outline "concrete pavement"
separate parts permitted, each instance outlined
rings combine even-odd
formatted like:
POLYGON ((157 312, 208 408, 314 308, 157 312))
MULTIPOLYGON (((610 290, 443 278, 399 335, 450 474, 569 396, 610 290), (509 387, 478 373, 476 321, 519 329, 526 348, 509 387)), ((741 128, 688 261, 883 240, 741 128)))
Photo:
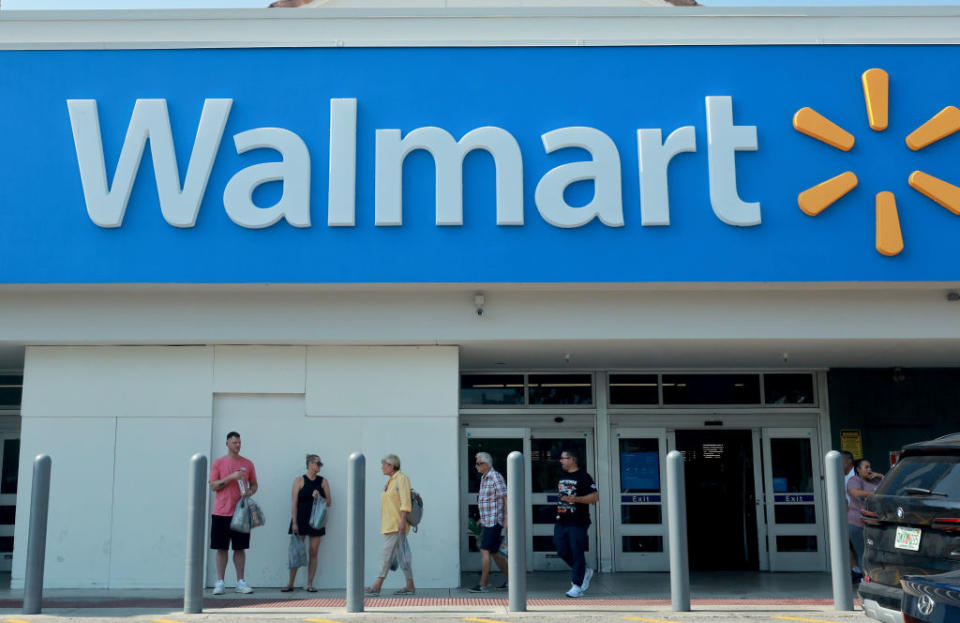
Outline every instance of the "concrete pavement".
MULTIPOLYGON (((829 574, 817 573, 770 573, 732 572, 694 573, 691 577, 692 613, 671 613, 668 573, 635 573, 597 574, 586 597, 572 600, 562 594, 569 586, 568 572, 540 572, 528 575, 528 613, 508 613, 506 590, 476 595, 463 588, 421 589, 413 597, 393 597, 391 584, 386 585, 383 597, 366 599, 364 614, 346 614, 343 589, 281 593, 278 588, 257 587, 254 594, 242 595, 231 592, 217 597, 207 594, 202 615, 182 615, 182 589, 106 590, 47 589, 44 593, 44 615, 20 615, 20 591, 0 590, 0 623, 59 621, 177 622, 249 620, 259 622, 311 621, 345 623, 356 621, 410 621, 428 618, 435 621, 519 623, 538 620, 611 622, 644 621, 679 623, 702 621, 811 622, 844 623, 867 620, 861 612, 843 613, 833 611, 829 574)), ((463 587, 475 585, 476 574, 463 574, 463 587)))

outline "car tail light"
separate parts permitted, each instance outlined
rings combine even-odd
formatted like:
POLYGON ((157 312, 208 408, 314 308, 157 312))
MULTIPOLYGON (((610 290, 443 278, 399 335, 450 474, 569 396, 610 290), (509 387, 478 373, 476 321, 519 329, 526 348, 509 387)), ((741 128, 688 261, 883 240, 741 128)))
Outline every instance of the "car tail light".
POLYGON ((923 623, 923 621, 922 620, 912 616, 905 613, 902 614, 904 623, 923 623))
POLYGON ((878 513, 866 510, 867 509, 861 509, 861 516, 865 524, 874 526, 878 526, 882 522, 880 522, 878 513))
POLYGON ((933 520, 932 525, 933 528, 945 531, 949 531, 960 532, 960 518, 938 518, 933 520))

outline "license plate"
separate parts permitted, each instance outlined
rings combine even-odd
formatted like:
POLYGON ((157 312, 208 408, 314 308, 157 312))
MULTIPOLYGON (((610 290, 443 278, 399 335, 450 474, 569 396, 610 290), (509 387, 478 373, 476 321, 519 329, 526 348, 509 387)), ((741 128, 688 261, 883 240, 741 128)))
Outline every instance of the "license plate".
POLYGON ((915 528, 897 527, 895 538, 895 548, 915 551, 919 550, 921 535, 921 529, 915 528))

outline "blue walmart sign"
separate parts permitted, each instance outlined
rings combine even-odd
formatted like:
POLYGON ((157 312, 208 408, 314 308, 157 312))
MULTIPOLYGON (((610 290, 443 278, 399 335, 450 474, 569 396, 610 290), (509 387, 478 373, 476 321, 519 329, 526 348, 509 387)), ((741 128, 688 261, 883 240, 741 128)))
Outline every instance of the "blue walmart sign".
POLYGON ((246 49, 240 50, 0 52, 0 283, 252 283, 922 281, 958 280, 952 242, 960 232, 960 122, 959 50, 949 46, 751 47, 702 47, 443 49, 246 49))

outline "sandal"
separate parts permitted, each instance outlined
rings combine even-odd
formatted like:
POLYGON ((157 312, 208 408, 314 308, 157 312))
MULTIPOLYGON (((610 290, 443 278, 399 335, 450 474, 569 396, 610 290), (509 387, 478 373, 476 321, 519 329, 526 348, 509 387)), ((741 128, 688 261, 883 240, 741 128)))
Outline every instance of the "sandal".
POLYGON ((365 590, 365 596, 370 597, 379 597, 380 595, 380 591, 374 591, 369 587, 365 587, 364 592, 365 590))
POLYGON ((317 592, 317 590, 316 588, 312 586, 309 586, 304 588, 304 590, 308 592, 317 592))
POLYGON ((393 592, 394 595, 415 595, 415 589, 411 589, 403 588, 393 592))
POLYGON ((280 590, 280 592, 285 592, 283 593, 291 592, 295 590, 294 587, 289 586, 287 587, 282 587, 280 590))

